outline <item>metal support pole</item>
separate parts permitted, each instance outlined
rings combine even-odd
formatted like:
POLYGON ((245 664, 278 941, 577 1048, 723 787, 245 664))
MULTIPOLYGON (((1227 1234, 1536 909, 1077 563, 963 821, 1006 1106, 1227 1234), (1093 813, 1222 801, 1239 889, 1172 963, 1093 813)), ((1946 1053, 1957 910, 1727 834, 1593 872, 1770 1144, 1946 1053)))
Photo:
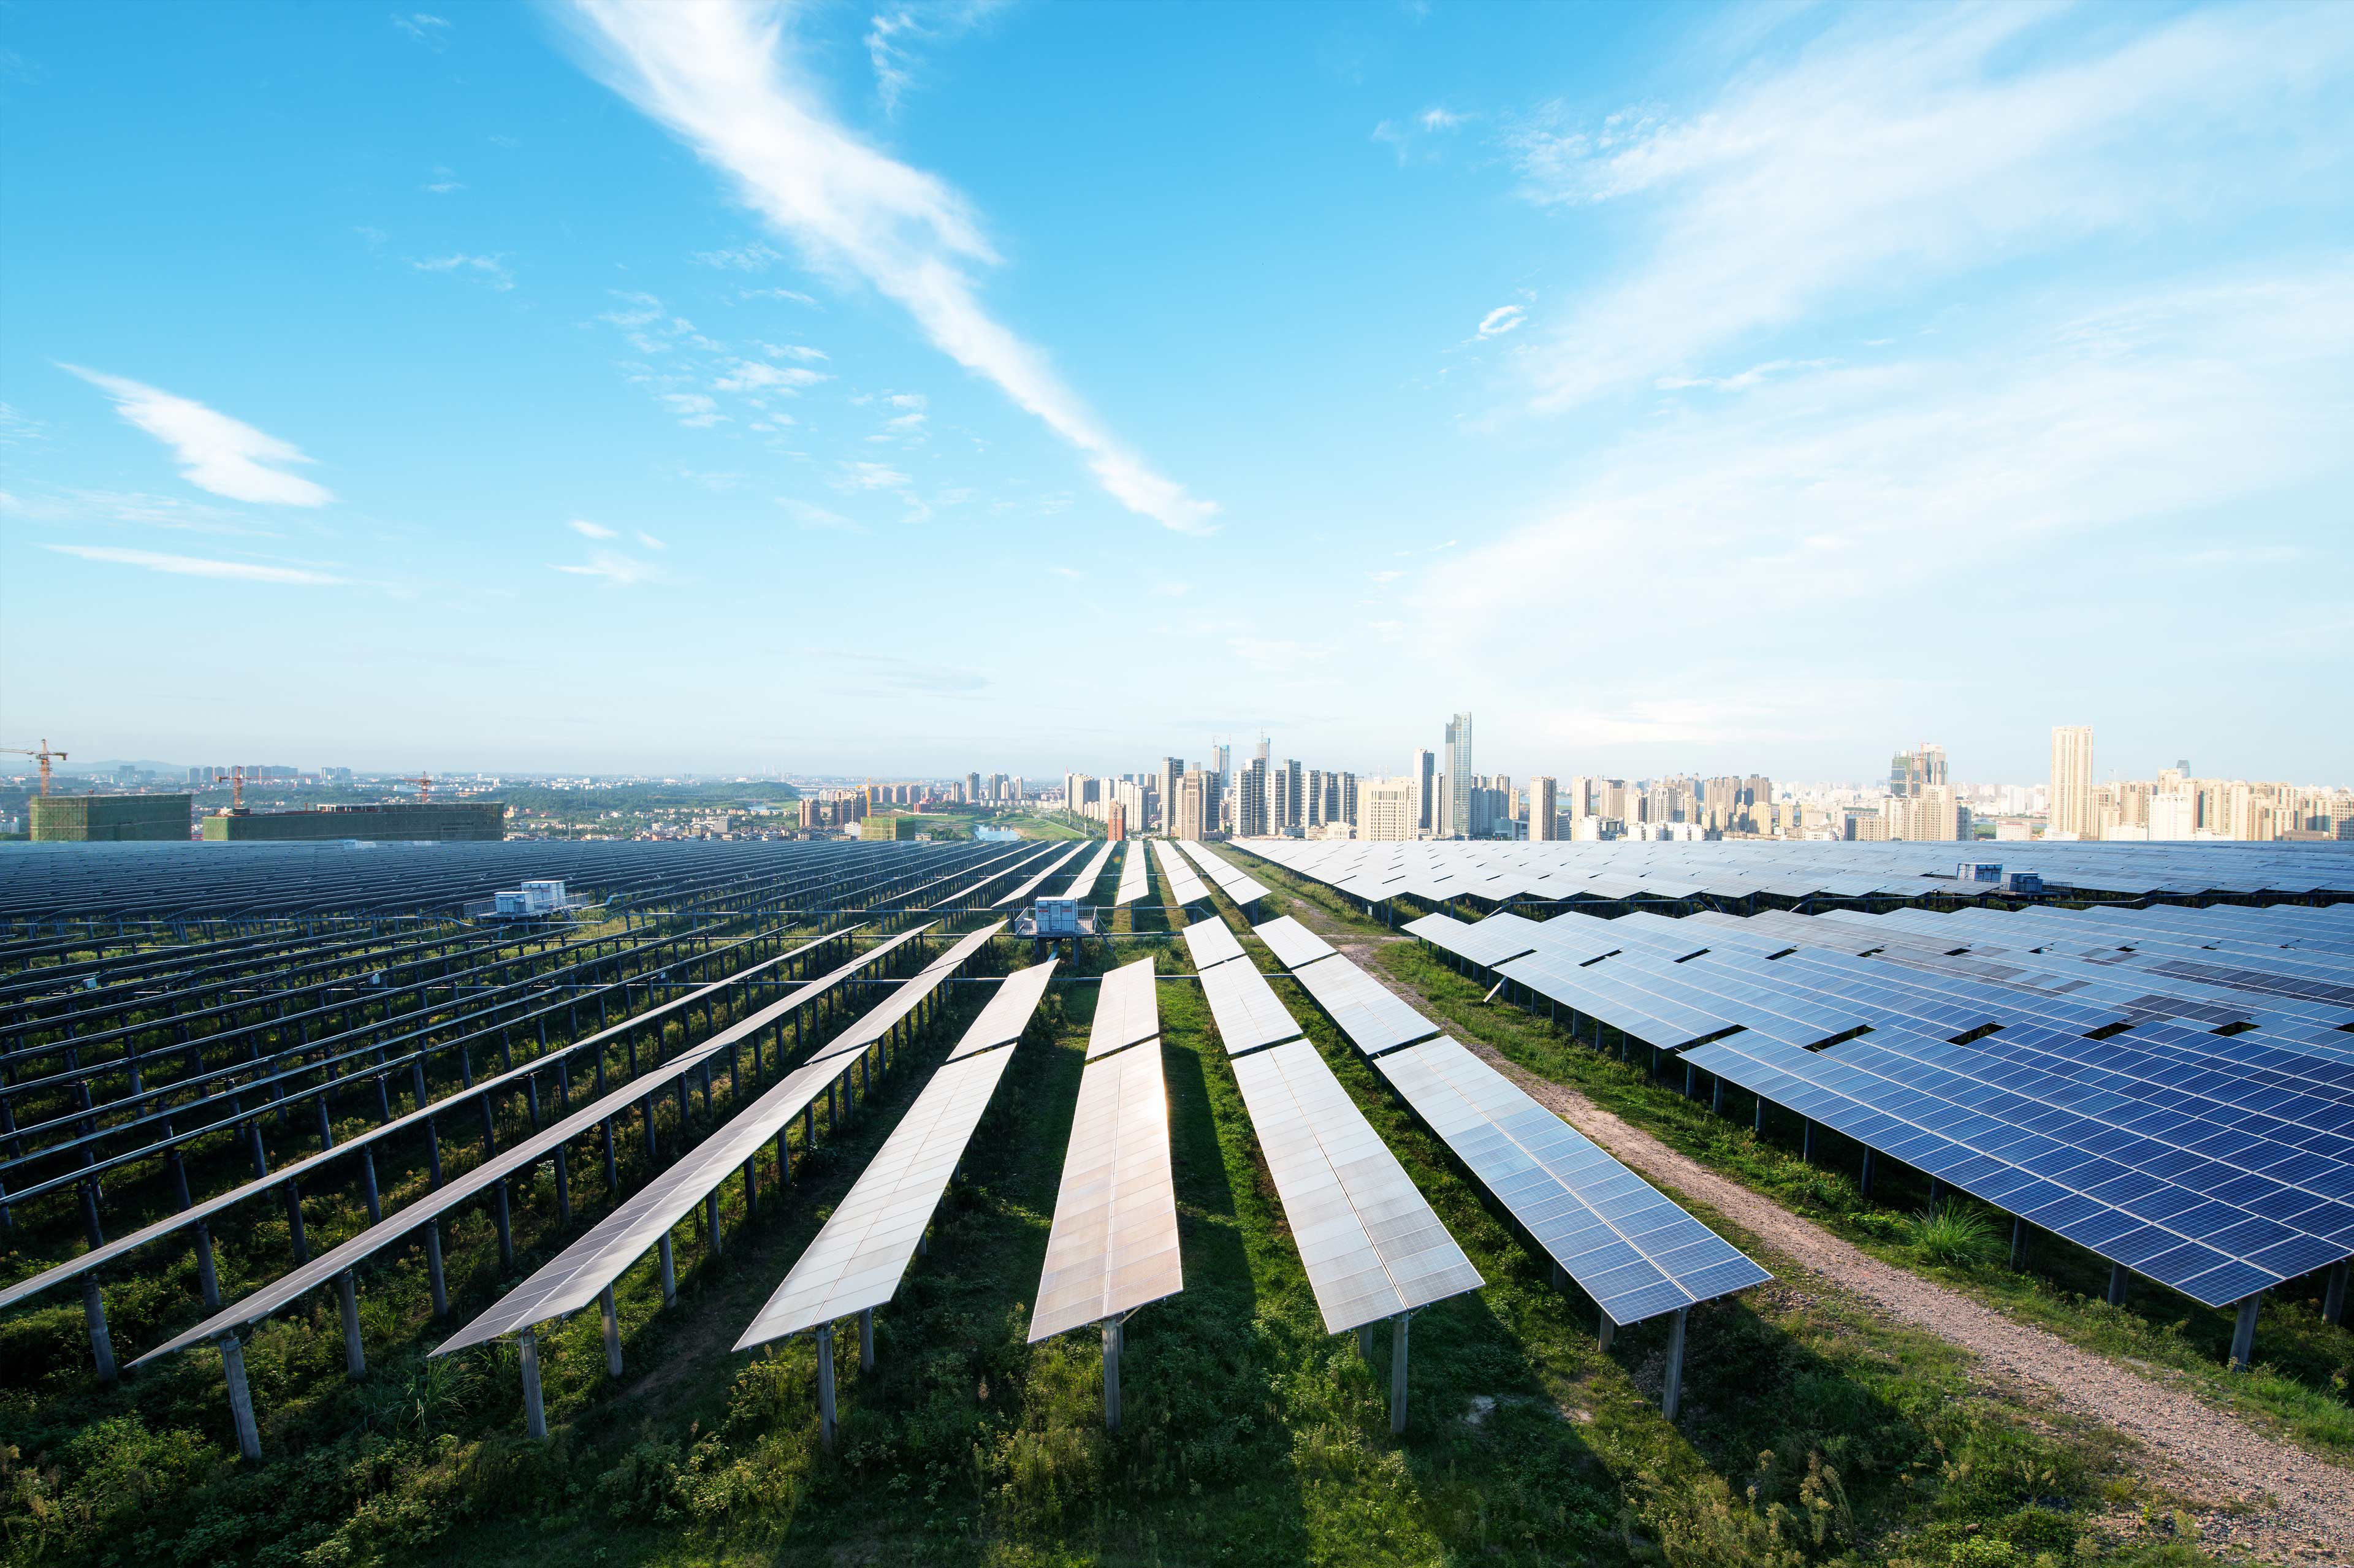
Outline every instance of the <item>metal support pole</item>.
POLYGON ((218 1310, 221 1301, 209 1225, 200 1223, 195 1226, 195 1244, 202 1299, 208 1309, 218 1310))
POLYGON ((362 1151, 362 1171, 364 1196, 371 1224, 380 1223, 382 1216, 380 1196, 372 1148, 363 1147, 362 1151))
POLYGON ((258 1462, 262 1456, 240 1343, 233 1333, 223 1333, 217 1341, 223 1358, 226 1382, 240 1454, 248 1462, 258 1462))
POLYGON ((2342 1323, 2349 1282, 2349 1261, 2341 1260, 2331 1268, 2327 1277, 2322 1311, 2323 1319, 2333 1325, 2342 1323))
POLYGON ((875 1363, 873 1308, 867 1308, 861 1310, 859 1316, 860 1366, 862 1372, 872 1372, 875 1363))
POLYGON ((493 1210, 502 1270, 514 1267, 514 1255, 507 1181, 502 1179, 495 1183, 493 1193, 493 1210))
POLYGON ((2009 1266, 2014 1271, 2020 1267, 2024 1253, 2026 1237, 2025 1234, 2026 1228, 2023 1217, 2014 1216, 2009 1253, 2009 1266))
POLYGON ((1121 1415, 1119 1364, 1124 1338, 1124 1326, 1121 1318, 1105 1319, 1102 1326, 1103 1342, 1104 1404, 1107 1430, 1116 1432, 1119 1429, 1121 1415))
POLYGON ((1661 1408, 1665 1418, 1671 1422, 1676 1419, 1680 1407, 1685 1343, 1689 1307, 1677 1309, 1672 1315, 1667 1356, 1661 1408))
POLYGON ((706 1224, 709 1243, 713 1257, 720 1255, 723 1250, 723 1241, 719 1215, 718 1188, 715 1185, 705 1197, 706 1224))
POLYGON ((1807 1118, 1804 1124, 1802 1149, 1802 1159, 1810 1163, 1814 1160, 1816 1139, 1816 1123, 1810 1118, 1807 1118))
POLYGON ((1599 1315, 1598 1347, 1606 1352, 1611 1349, 1614 1340, 1617 1325, 1605 1309, 1599 1315))
POLYGON ((674 1304, 676 1298, 676 1284, 673 1248, 670 1234, 666 1231, 660 1239, 659 1249, 663 1303, 666 1308, 674 1304))
POLYGON ((836 1431, 835 1377, 832 1324, 820 1325, 816 1331, 817 1378, 822 1441, 828 1452, 833 1449, 836 1431))
POLYGON ((425 1225, 427 1253, 433 1312, 435 1319, 447 1318, 449 1306, 438 1217, 425 1225))
POLYGON ((601 1123, 604 1159, 610 1196, 618 1198, 620 1188, 613 1119, 609 1116, 601 1123))
POLYGON ((347 1376, 355 1381, 365 1377, 366 1366, 356 1298, 355 1278, 353 1270, 345 1269, 336 1275, 336 1287, 345 1341, 347 1376))
POLYGON ((558 1205, 560 1224, 569 1224, 571 1217, 571 1205, 568 1182, 568 1161, 567 1150, 560 1144, 553 1150, 553 1161, 556 1192, 558 1205))
POLYGON ((1403 1434, 1406 1425, 1407 1406, 1408 1335, 1410 1314, 1402 1312, 1392 1319, 1393 1337, 1391 1365, 1391 1430, 1394 1436, 1403 1434))
POLYGON ((2125 1299, 2128 1272, 2122 1263, 2113 1263, 2105 1297, 2107 1304, 2114 1306, 2121 1305, 2125 1299))
POLYGON ((623 1360, 616 1302, 611 1286, 608 1285, 599 1293, 605 1348, 609 1376, 618 1379, 623 1372, 623 1360))
POLYGON ((2231 1351, 2232 1370, 2247 1371, 2253 1368, 2253 1346, 2263 1291, 2259 1290, 2243 1298, 2238 1305, 2231 1351))
POLYGON ((1753 1123, 1753 1132, 1762 1136, 1763 1127, 1763 1118, 1766 1103, 1761 1096, 1755 1098, 1753 1123))
POLYGON ((1373 1328, 1371 1322, 1360 1326, 1356 1331, 1357 1351, 1361 1359, 1370 1362, 1373 1358, 1373 1328))
POLYGON ((1861 1195, 1867 1198, 1871 1197, 1874 1172, 1874 1151, 1868 1148, 1863 1151, 1859 1186, 1861 1195))
POLYGON ((528 1328, 522 1331, 518 1341, 527 1431, 532 1439, 544 1441, 547 1434, 535 1332, 528 1328))
POLYGON ((1723 1097, 1724 1080, 1720 1076, 1712 1076, 1712 1113, 1722 1116, 1723 1108, 1723 1097))
POLYGON ((86 1324, 97 1374, 101 1383, 111 1384, 117 1381, 118 1372, 104 1309, 101 1288, 95 1271, 87 1271, 82 1277, 86 1324))

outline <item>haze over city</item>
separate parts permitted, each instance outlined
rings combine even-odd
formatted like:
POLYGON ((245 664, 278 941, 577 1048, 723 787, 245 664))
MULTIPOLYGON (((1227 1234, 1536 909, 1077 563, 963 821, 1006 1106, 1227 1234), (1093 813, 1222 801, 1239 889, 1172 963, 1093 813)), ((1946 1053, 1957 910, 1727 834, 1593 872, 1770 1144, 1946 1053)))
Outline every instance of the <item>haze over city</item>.
POLYGON ((1906 737, 1937 736, 1968 779, 2040 779, 2052 726, 2094 724, 2118 778, 2148 778, 2185 756, 2219 776, 2340 784, 2354 775, 2343 697, 2354 306, 2347 7, 1263 8, 1238 38, 1184 7, 1010 5, 717 10, 601 5, 381 9, 260 6, 15 6, 5 20, 0 731, 111 758, 269 758, 370 768, 941 775, 1143 768, 1186 736, 1255 737, 1365 773, 1403 768, 1437 715, 1477 708, 1486 758, 1518 775, 1717 773, 1868 780, 1906 737))

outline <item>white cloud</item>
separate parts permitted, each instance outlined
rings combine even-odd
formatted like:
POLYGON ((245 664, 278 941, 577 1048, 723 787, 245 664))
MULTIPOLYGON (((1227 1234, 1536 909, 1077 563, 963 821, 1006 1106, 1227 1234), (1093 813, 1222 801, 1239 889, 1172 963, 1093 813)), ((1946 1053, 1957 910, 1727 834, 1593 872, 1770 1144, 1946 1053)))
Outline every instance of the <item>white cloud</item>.
POLYGON ((607 540, 619 537, 616 530, 586 520, 573 519, 567 525, 579 535, 593 539, 607 540))
POLYGON ((297 448, 205 406, 128 379, 66 365, 61 367, 105 391, 126 420, 174 449, 184 478, 202 490, 248 503, 316 507, 334 500, 333 493, 312 481, 283 471, 283 465, 313 461, 297 448))
POLYGON ((928 408, 928 400, 922 394, 892 394, 885 399, 890 406, 900 409, 919 411, 928 408))
POLYGON ((737 301, 757 300, 778 300, 790 302, 818 309, 818 302, 808 293, 783 288, 748 288, 737 291, 737 301))
POLYGON ((839 464, 832 482, 835 488, 846 491, 903 490, 912 482, 909 476, 884 463, 869 461, 851 461, 839 464))
POLYGON ((1371 134, 1373 140, 1394 147, 1400 168, 1417 162, 1435 162, 1438 154, 1433 140, 1462 127, 1472 116, 1449 111, 1435 104, 1416 113, 1399 120, 1385 119, 1378 122, 1371 134))
POLYGON ((514 287, 513 278, 505 267, 502 256, 457 253, 445 257, 412 260, 411 266, 419 270, 456 275, 462 274, 478 274, 495 290, 505 291, 514 287))
POLYGON ((642 531, 637 531, 634 535, 642 546, 655 551, 664 551, 668 547, 663 541, 642 531))
POLYGON ((1100 484, 1125 506, 1180 532, 1207 532, 1217 509, 1156 471, 1111 436, 1033 347, 982 309, 969 269, 997 260, 964 198, 937 177, 882 155, 829 118, 784 59, 784 13, 775 5, 739 8, 705 4, 577 0, 578 13, 593 26, 603 69, 615 88, 733 177, 738 196, 820 265, 860 277, 909 312, 938 348, 997 386, 1083 454, 1100 484))
POLYGON ((426 44, 438 50, 445 47, 452 26, 450 21, 438 16, 419 12, 402 14, 397 13, 390 17, 392 25, 414 40, 426 44))
POLYGON ((1416 119, 1422 129, 1428 132, 1442 132, 1456 129, 1467 122, 1469 115, 1449 111, 1442 107, 1433 106, 1421 113, 1416 119))
MULTIPOLYGON (((705 266, 724 270, 758 272, 784 259, 783 254, 765 243, 752 242, 742 246, 694 254, 693 260, 705 266)), ((793 295, 788 291, 745 291, 748 293, 778 294, 805 300, 806 296, 793 295)))
POLYGON ((1699 375, 1704 356, 1826 308, 1887 305, 1951 275, 2057 250, 2099 236, 2136 236, 2232 211, 2261 188, 2295 202, 2342 175, 2347 139, 2316 130, 2345 124, 2344 66, 2354 52, 2354 13, 2341 7, 2191 11, 2143 29, 2096 28, 2091 47, 2067 48, 2052 39, 2062 11, 1993 5, 1958 14, 1866 7, 1831 27, 1786 66, 1743 76, 1716 101, 1682 119, 1633 112, 1579 129, 1556 107, 1522 122, 1507 139, 1530 200, 1567 209, 1623 203, 1642 243, 1619 281, 1592 291, 1538 354, 1524 350, 1539 409, 1564 410, 1610 390, 1675 375, 1699 375))
POLYGON ((1049 566, 1048 570, 1055 575, 1070 579, 1076 580, 1084 578, 1085 573, 1077 569, 1063 566, 1049 566))
POLYGON ((779 497, 777 503, 803 528, 861 533, 865 532, 863 526, 835 512, 798 500, 779 497))
POLYGON ((689 393, 663 393, 659 399, 679 416, 678 423, 688 428, 707 428, 726 420, 727 417, 717 412, 716 401, 707 395, 689 393))
POLYGON ((790 358, 807 363, 826 361, 829 357, 823 351, 804 344, 779 344, 755 340, 761 351, 772 358, 790 358))
POLYGON ((1508 334, 1522 324, 1526 313, 1524 308, 1519 305, 1506 305, 1491 311, 1478 323, 1477 335, 1483 339, 1494 338, 1508 334))
POLYGON ((755 361, 736 359, 724 376, 714 383, 715 390, 737 393, 772 390, 792 393, 829 379, 824 374, 797 367, 780 367, 755 361))
POLYGON ((466 189, 466 185, 456 178, 452 171, 445 167, 437 166, 434 172, 433 179, 420 188, 431 194, 448 194, 466 189))
POLYGON ((1373 581, 1384 584, 1400 579, 1406 575, 1404 571, 1395 569, 1385 569, 1368 574, 1373 581))
POLYGON ((54 552, 90 560, 131 566, 166 574, 292 585, 334 586, 345 584, 349 579, 310 570, 116 547, 52 544, 42 546, 54 552))
POLYGON ((896 115, 902 99, 917 85, 919 62, 917 48, 920 44, 942 42, 975 26, 1002 6, 1003 0, 921 0, 873 15, 864 41, 876 81, 877 95, 887 117, 896 115))
POLYGON ((614 551, 596 551, 586 564, 551 564, 551 568, 561 573, 603 579, 618 587, 629 587, 663 578, 664 573, 653 564, 614 551))

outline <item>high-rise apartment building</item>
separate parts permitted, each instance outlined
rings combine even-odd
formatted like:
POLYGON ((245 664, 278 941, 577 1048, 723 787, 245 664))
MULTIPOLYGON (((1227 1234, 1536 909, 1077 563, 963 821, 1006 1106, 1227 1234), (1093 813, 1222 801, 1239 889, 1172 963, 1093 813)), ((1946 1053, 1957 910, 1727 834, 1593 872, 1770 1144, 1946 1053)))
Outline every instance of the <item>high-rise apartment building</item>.
POLYGON ((1445 730, 1447 788, 1445 827, 1433 829, 1442 837, 1464 838, 1471 832, 1471 792, 1474 787, 1472 748, 1472 715, 1467 712, 1453 715, 1445 730))
POLYGON ((1399 842, 1413 840, 1419 831, 1416 821, 1416 804, 1422 793, 1417 778, 1406 777, 1365 779, 1360 792, 1362 814, 1357 822, 1359 837, 1369 841, 1399 842))
POLYGON ((1159 826, 1165 832, 1170 830, 1174 816, 1177 782, 1185 770, 1182 759, 1174 756, 1163 758, 1155 781, 1162 814, 1159 826))
POLYGON ((1176 781, 1172 815, 1172 830, 1175 837, 1200 841, 1214 830, 1216 819, 1214 775, 1200 768, 1184 772, 1176 781))
POLYGON ((1270 832, 1268 810, 1270 800, 1271 781, 1266 757, 1255 757, 1241 773, 1235 793, 1234 820, 1235 834, 1244 837, 1267 836, 1270 832))
POLYGON ((1418 833, 1434 832, 1435 801, 1433 798, 1436 767, 1434 752, 1425 748, 1415 751, 1413 770, 1410 776, 1416 815, 1416 827, 1418 833))
POLYGON ((1533 841, 1550 841, 1557 838, 1556 825, 1557 818, 1556 780, 1552 777, 1540 776, 1531 779, 1527 796, 1528 838, 1533 841))
POLYGON ((2094 736, 2091 726, 2055 726, 2052 732, 2052 767, 2047 832, 2082 838, 2095 836, 2092 814, 2094 736))

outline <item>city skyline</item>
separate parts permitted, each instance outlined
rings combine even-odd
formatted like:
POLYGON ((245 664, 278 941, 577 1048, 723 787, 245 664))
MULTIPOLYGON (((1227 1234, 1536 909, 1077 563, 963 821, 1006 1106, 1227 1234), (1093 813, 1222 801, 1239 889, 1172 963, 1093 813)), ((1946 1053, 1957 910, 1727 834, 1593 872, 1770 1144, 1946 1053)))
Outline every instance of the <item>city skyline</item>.
POLYGON ((870 39, 866 14, 595 4, 542 8, 152 8, 130 29, 101 5, 11 13, 0 400, 0 738, 115 757, 303 756, 383 769, 946 771, 976 756, 1032 775, 1274 731, 1296 752, 1396 768, 1437 740, 1395 715, 1478 711, 1481 753, 1521 769, 1874 778, 1895 735, 1938 736, 1964 778, 2038 778, 2051 726, 2089 722, 2126 778, 2187 756, 2235 776, 2323 781, 2354 775, 2334 673, 2354 654, 2342 514, 2354 349, 2353 16, 2345 8, 1274 9, 1214 26, 1151 7, 975 6, 870 39), (1066 658, 1003 628, 1037 626, 1109 658, 1066 658))

